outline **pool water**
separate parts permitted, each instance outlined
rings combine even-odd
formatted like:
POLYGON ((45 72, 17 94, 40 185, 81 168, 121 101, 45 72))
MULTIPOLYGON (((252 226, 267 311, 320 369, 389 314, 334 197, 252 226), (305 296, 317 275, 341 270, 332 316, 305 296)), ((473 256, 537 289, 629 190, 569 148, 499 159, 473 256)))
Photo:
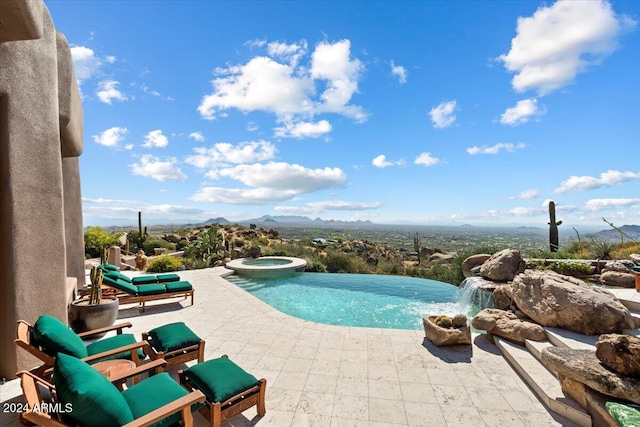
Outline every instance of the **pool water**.
POLYGON ((293 262, 287 259, 277 258, 258 258, 256 259, 247 259, 242 262, 243 265, 256 266, 274 266, 290 264, 293 262))
POLYGON ((228 276, 228 280, 282 312, 303 319, 326 324, 350 326, 406 329, 423 329, 422 318, 425 314, 442 314, 453 315, 461 313, 467 314, 471 309, 463 303, 457 302, 458 288, 450 284, 425 279, 397 276, 329 273, 297 273, 284 276, 268 277, 228 276))

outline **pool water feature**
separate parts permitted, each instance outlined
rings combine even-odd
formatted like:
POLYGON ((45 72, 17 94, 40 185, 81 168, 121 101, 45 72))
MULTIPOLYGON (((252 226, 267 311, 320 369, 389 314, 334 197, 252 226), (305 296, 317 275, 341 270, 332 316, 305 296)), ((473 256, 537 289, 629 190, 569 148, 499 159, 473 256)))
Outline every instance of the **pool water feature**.
POLYGON ((226 263, 227 268, 233 270, 240 275, 281 275, 286 273, 303 272, 306 266, 306 260, 300 258, 279 256, 267 256, 256 258, 241 258, 232 260, 226 263))
POLYGON ((320 323, 347 326, 407 329, 423 329, 422 317, 427 314, 442 314, 453 315, 461 313, 472 316, 480 309, 458 298, 463 294, 456 286, 431 280, 399 276, 327 273, 295 273, 287 275, 264 277, 233 275, 226 279, 282 312, 299 318, 320 323))

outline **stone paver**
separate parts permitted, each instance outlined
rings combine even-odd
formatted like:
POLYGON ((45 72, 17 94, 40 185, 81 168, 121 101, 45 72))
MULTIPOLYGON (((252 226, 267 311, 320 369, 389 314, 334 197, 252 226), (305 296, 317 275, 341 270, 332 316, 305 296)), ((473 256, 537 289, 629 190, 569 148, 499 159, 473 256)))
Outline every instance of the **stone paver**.
MULTIPOLYGON (((291 317, 280 312, 222 278, 224 268, 180 272, 181 278, 190 281, 196 290, 194 307, 184 300, 151 302, 143 315, 135 306, 122 306, 118 320, 133 323, 131 332, 139 336, 142 332, 170 322, 183 321, 206 341, 205 358, 210 359, 226 354, 253 375, 267 379, 266 416, 259 419, 254 407, 226 423, 223 427, 256 426, 298 427, 401 426, 572 426, 570 422, 548 411, 502 357, 498 349, 482 335, 474 336, 474 345, 466 348, 437 348, 425 339, 423 331, 344 327, 320 324, 291 317)), ((12 381, 0 387, 3 402, 20 393, 18 382, 12 381)), ((18 425, 16 418, 3 414, 1 426, 18 425)), ((196 413, 196 425, 207 426, 204 418, 196 413)))

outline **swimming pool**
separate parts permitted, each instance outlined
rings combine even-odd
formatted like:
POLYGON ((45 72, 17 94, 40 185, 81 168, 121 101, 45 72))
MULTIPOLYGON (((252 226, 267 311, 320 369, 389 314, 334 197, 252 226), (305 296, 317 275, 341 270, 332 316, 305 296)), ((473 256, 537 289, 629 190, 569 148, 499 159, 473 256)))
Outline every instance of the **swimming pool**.
POLYGON ((275 277, 251 277, 232 275, 226 279, 282 312, 299 318, 320 323, 347 326, 371 327, 405 329, 422 329, 422 317, 426 314, 443 314, 454 315, 460 313, 466 314, 471 310, 465 303, 457 302, 458 288, 450 284, 424 279, 399 276, 328 273, 296 273, 290 275, 275 277))

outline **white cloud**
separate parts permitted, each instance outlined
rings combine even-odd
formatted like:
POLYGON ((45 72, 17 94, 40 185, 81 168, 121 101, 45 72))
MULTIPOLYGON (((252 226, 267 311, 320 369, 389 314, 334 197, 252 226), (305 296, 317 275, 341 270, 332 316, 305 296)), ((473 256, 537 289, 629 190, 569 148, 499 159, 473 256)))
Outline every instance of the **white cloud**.
POLYGON ((517 149, 522 149, 526 147, 524 143, 515 144, 509 143, 499 143, 492 146, 475 146, 467 148, 467 153, 471 155, 486 154, 492 154, 490 155, 498 154, 502 150, 509 152, 513 152, 517 149))
POLYGON ((70 47, 76 78, 80 81, 86 80, 92 77, 98 73, 103 62, 98 58, 93 50, 84 46, 73 46, 70 47))
POLYGON ((274 135, 278 137, 306 138, 307 137, 316 138, 331 132, 332 128, 331 124, 326 120, 321 120, 317 122, 296 122, 298 123, 285 122, 283 126, 274 128, 274 135))
POLYGON ((98 85, 98 90, 95 92, 101 102, 111 105, 113 100, 120 101, 125 101, 129 98, 126 96, 117 89, 117 87, 120 83, 114 80, 102 80, 98 85))
POLYGON ((93 204, 123 204, 128 205, 135 204, 139 204, 142 202, 134 200, 118 199, 93 198, 82 197, 82 203, 93 204))
POLYGON ((172 180, 184 180, 188 177, 176 166, 177 162, 176 158, 168 158, 164 161, 157 157, 150 155, 143 155, 138 163, 131 164, 130 166, 134 175, 149 177, 159 181, 172 180))
POLYGON ((401 84, 402 84, 406 83, 407 79, 407 70, 402 66, 398 65, 396 66, 394 61, 392 59, 390 63, 391 69, 391 71, 392 75, 396 76, 401 84))
POLYGON ((293 65, 297 65, 303 55, 304 56, 307 52, 308 46, 307 41, 303 40, 298 43, 289 44, 281 42, 272 42, 267 44, 267 50, 270 56, 283 60, 293 65))
POLYGON ((525 99, 517 102, 516 106, 507 109, 501 116, 500 123, 507 125, 515 126, 527 123, 532 116, 539 116, 546 113, 544 107, 538 108, 537 99, 525 99))
POLYGON ((231 164, 253 163, 272 159, 276 153, 276 149, 274 145, 267 141, 260 140, 260 141, 243 142, 236 145, 228 143, 218 143, 209 148, 201 147, 194 148, 195 155, 187 157, 186 162, 199 168, 215 169, 231 164))
POLYGON ((201 132, 197 131, 189 134, 189 137, 198 142, 203 142, 205 141, 205 137, 204 136, 201 132))
POLYGON ((195 201, 215 203, 258 205, 264 205, 282 201, 289 200, 295 197, 296 193, 292 191, 284 191, 265 188, 252 188, 234 189, 210 186, 201 188, 197 193, 193 195, 190 199, 195 201))
POLYGON ((522 192, 515 196, 512 196, 511 199, 523 199, 528 200, 533 199, 539 197, 540 193, 537 189, 530 189, 522 192))
POLYGON ((605 199, 592 199, 587 201, 585 205, 585 210, 592 212, 600 211, 613 208, 618 208, 623 207, 627 208, 634 205, 638 204, 640 201, 640 199, 636 198, 609 198, 605 199))
POLYGON ((384 168, 394 166, 402 166, 406 163, 402 160, 392 161, 387 160, 385 155, 381 154, 373 159, 371 164, 378 168, 384 168))
POLYGON ((92 135, 92 139, 97 143, 109 147, 116 147, 119 142, 123 141, 125 136, 128 132, 128 128, 118 127, 113 127, 108 129, 97 135, 92 135))
POLYGON ((168 139, 164 134, 163 136, 162 130, 155 130, 149 132, 145 137, 143 147, 150 148, 154 147, 163 148, 168 145, 168 139))
POLYGON ((609 187, 615 185, 634 179, 640 179, 640 173, 628 172, 622 172, 614 170, 608 170, 608 171, 601 173, 599 178, 588 176, 571 176, 566 180, 561 183, 559 187, 554 190, 555 193, 560 194, 567 192, 576 190, 580 191, 596 189, 605 186, 609 187))
POLYGON ((598 64, 618 47, 617 38, 622 32, 635 26, 636 22, 629 17, 616 15, 608 1, 600 0, 582 1, 560 0, 551 6, 541 7, 530 17, 519 17, 517 23, 517 35, 512 40, 510 52, 500 56, 499 60, 503 61, 508 71, 516 73, 512 81, 512 86, 516 91, 521 92, 532 89, 543 95, 572 83, 577 74, 585 71, 592 65, 598 64))
POLYGON ((427 166, 427 167, 436 165, 436 164, 440 163, 441 160, 439 158, 435 157, 430 153, 428 152, 424 152, 417 156, 415 160, 414 159, 414 164, 419 165, 427 166))
POLYGON ((144 213, 154 215, 154 214, 171 215, 191 215, 203 213, 202 209, 186 206, 175 205, 167 204, 161 204, 159 205, 150 205, 145 207, 144 213))
POLYGON ((443 102, 430 110, 429 114, 433 123, 433 128, 445 128, 451 125, 455 122, 456 118, 455 114, 456 106, 456 102, 454 99, 453 101, 443 102))
POLYGON ((339 200, 331 200, 329 201, 315 202, 307 203, 307 207, 308 206, 313 209, 322 211, 327 210, 344 210, 349 211, 370 210, 379 208, 384 204, 380 202, 351 202, 339 200))

